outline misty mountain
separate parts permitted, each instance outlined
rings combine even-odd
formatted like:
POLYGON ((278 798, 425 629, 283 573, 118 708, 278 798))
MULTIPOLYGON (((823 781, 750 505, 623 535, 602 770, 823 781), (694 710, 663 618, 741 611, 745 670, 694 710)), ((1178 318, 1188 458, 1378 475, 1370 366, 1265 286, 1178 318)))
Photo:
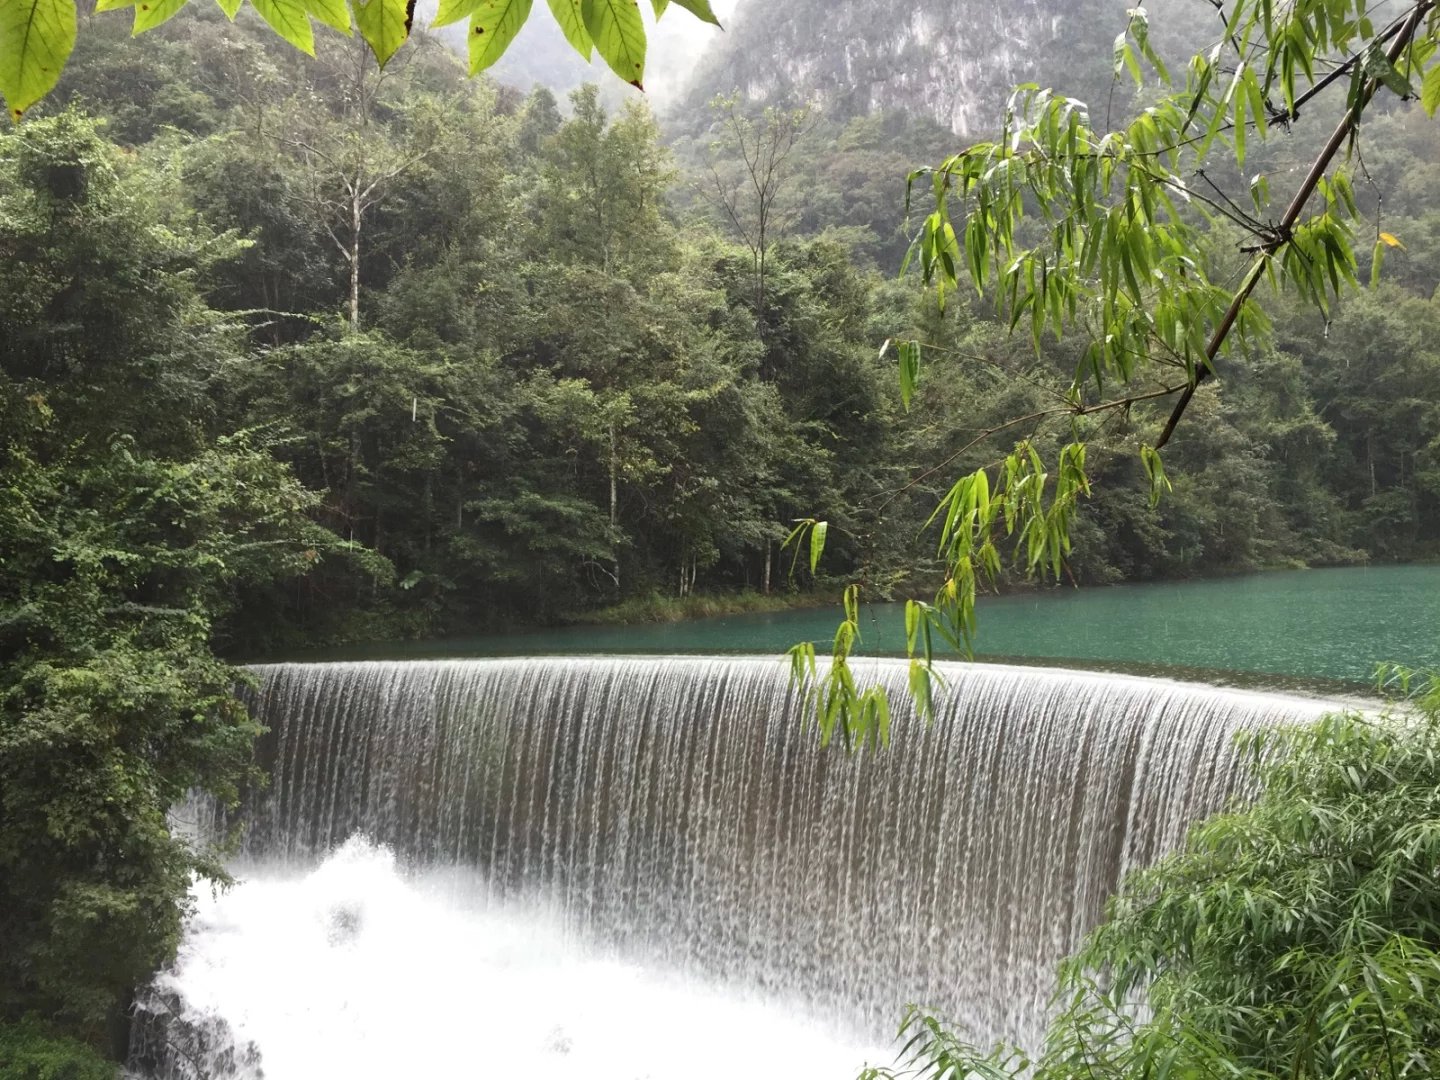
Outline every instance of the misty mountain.
MULTIPOLYGON (((923 115, 961 134, 982 132, 998 121, 1008 91, 1017 83, 1034 82, 1061 90, 1098 108, 1111 102, 1113 41, 1126 27, 1130 5, 1122 0, 791 0, 780 5, 770 0, 743 0, 729 31, 709 52, 686 96, 687 111, 698 108, 715 95, 735 92, 759 102, 818 102, 828 113, 845 118, 893 109, 923 115)), ((1219 30, 1212 7, 1203 0, 1159 0, 1149 8, 1153 36, 1162 53, 1194 48, 1219 30)), ((1118 99, 1129 98, 1129 78, 1114 88, 1118 99)))
MULTIPOLYGON (((641 97, 641 92, 614 78, 602 59, 595 54, 588 63, 569 45, 555 21, 542 6, 537 7, 512 46, 488 74, 499 83, 527 93, 536 86, 548 87, 561 99, 587 82, 599 85, 604 103, 613 108, 630 99, 641 97)), ((684 91, 703 55, 724 35, 721 30, 703 23, 676 6, 657 22, 651 18, 649 4, 641 5, 650 33, 644 96, 659 109, 676 101, 684 91)), ((435 33, 463 57, 468 45, 464 22, 437 29, 435 33)), ((721 0, 711 5, 721 19, 728 19, 735 0, 721 0)))

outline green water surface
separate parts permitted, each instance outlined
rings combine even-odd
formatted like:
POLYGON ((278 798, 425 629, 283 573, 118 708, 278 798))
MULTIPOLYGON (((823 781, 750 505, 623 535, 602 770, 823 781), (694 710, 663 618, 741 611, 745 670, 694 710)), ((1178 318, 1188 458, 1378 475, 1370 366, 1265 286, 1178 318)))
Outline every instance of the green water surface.
MULTIPOLYGON (((1066 662, 1131 669, 1242 673, 1358 683, 1369 681, 1378 662, 1391 661, 1415 667, 1440 668, 1440 566, 1385 566, 1262 573, 1220 580, 1049 590, 980 600, 978 651, 980 658, 1066 662)), ((833 608, 711 618, 678 623, 611 627, 573 627, 550 631, 379 646, 346 655, 408 657, 586 654, 780 653, 800 640, 815 640, 827 649, 839 617, 833 608)), ((904 653, 903 606, 871 605, 862 614, 863 653, 904 653)))

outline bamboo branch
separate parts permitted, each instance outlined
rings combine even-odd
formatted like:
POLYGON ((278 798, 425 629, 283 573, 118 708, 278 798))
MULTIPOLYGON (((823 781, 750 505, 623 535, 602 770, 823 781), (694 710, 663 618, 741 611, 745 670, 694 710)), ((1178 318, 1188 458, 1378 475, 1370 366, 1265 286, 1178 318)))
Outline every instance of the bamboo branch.
MULTIPOLYGON (((1291 239, 1293 229, 1336 155, 1355 130, 1363 113, 1380 85, 1380 79, 1372 79, 1363 87, 1360 97, 1339 123, 1310 169, 1269 240, 1262 244, 1241 287, 1211 337, 1205 351, 1205 363, 1197 368, 1194 377, 1177 402, 1155 446, 1158 451, 1168 443, 1200 384, 1213 375, 1213 362, 1236 324, 1244 306, 1260 281, 1265 266, 1291 239)), ((1434 0, 1421 0, 1412 10, 1387 54, 1392 65, 1401 56, 1425 16, 1434 7, 1434 0)))

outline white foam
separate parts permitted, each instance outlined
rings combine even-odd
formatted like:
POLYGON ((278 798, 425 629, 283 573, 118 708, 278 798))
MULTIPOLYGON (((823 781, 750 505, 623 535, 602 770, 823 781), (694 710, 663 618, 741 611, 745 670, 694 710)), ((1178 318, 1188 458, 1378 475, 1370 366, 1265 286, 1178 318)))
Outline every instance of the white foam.
MULTIPOLYGON (((787 1005, 602 956, 570 938, 543 912, 471 908, 460 897, 483 893, 439 874, 405 876, 389 851, 356 836, 309 873, 287 875, 276 865, 252 868, 235 888, 217 898, 204 892, 175 969, 162 979, 162 988, 180 992, 191 1015, 224 1018, 239 1044, 255 1043, 265 1080, 510 1077, 606 1080, 852 1077, 866 1061, 889 1060, 889 1054, 806 1018, 787 1005)), ((243 1065, 230 1075, 249 1080, 262 1074, 243 1065)))

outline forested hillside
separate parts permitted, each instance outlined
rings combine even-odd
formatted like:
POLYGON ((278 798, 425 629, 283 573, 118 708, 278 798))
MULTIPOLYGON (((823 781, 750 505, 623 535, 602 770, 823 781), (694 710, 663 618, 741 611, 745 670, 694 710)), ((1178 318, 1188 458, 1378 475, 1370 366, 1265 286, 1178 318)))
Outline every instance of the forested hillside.
MULTIPOLYGON (((6 408, 83 399, 64 420, 98 442, 149 437, 160 422, 244 446, 299 482, 319 537, 306 541, 299 583, 247 582, 226 622, 227 648, 244 655, 305 640, 425 633, 561 618, 635 597, 811 586, 779 546, 794 519, 814 515, 832 522, 822 580, 860 574, 883 591, 931 584, 923 524, 955 470, 983 464, 994 449, 955 454, 979 433, 1047 408, 1070 382, 1082 345, 1050 340, 1040 354, 993 319, 989 298, 953 298, 943 316, 915 282, 894 276, 905 251, 904 172, 952 147, 944 126, 880 108, 861 116, 693 113, 673 145, 643 104, 607 114, 592 89, 561 102, 542 89, 526 99, 465 75, 444 46, 421 38, 381 74, 338 37, 311 61, 252 26, 196 11, 130 43, 114 20, 93 20, 56 95, 0 140, 0 247, 26 284, 0 310, 5 342, 47 342, 154 309, 156 279, 74 263, 92 235, 98 175, 115 177, 106 226, 162 238, 164 268, 186 287, 185 315, 166 336, 134 346, 155 392, 138 414, 107 409, 93 367, 62 348, 42 365, 33 346, 6 355, 6 408), (762 267, 752 240, 741 139, 788 130, 762 267), (914 334, 938 349, 910 409, 902 407, 887 340, 914 334), (34 250, 22 271, 10 252, 34 250)), ((1139 407, 1090 430, 1096 497, 1083 509, 1067 576, 1079 583, 1436 554, 1440 527, 1440 303, 1433 299, 1440 265, 1440 144, 1433 126, 1400 105, 1366 131, 1365 160, 1389 230, 1401 239, 1377 287, 1325 321, 1298 302, 1281 306, 1275 341, 1199 396, 1195 416, 1166 457, 1176 490, 1154 510, 1134 451, 1155 421, 1139 407)), ((1282 136, 1255 167, 1288 169, 1282 136)), ((167 461, 198 453, 172 441, 167 461)), ((1060 442, 1069 422, 1039 435, 1060 442)))

